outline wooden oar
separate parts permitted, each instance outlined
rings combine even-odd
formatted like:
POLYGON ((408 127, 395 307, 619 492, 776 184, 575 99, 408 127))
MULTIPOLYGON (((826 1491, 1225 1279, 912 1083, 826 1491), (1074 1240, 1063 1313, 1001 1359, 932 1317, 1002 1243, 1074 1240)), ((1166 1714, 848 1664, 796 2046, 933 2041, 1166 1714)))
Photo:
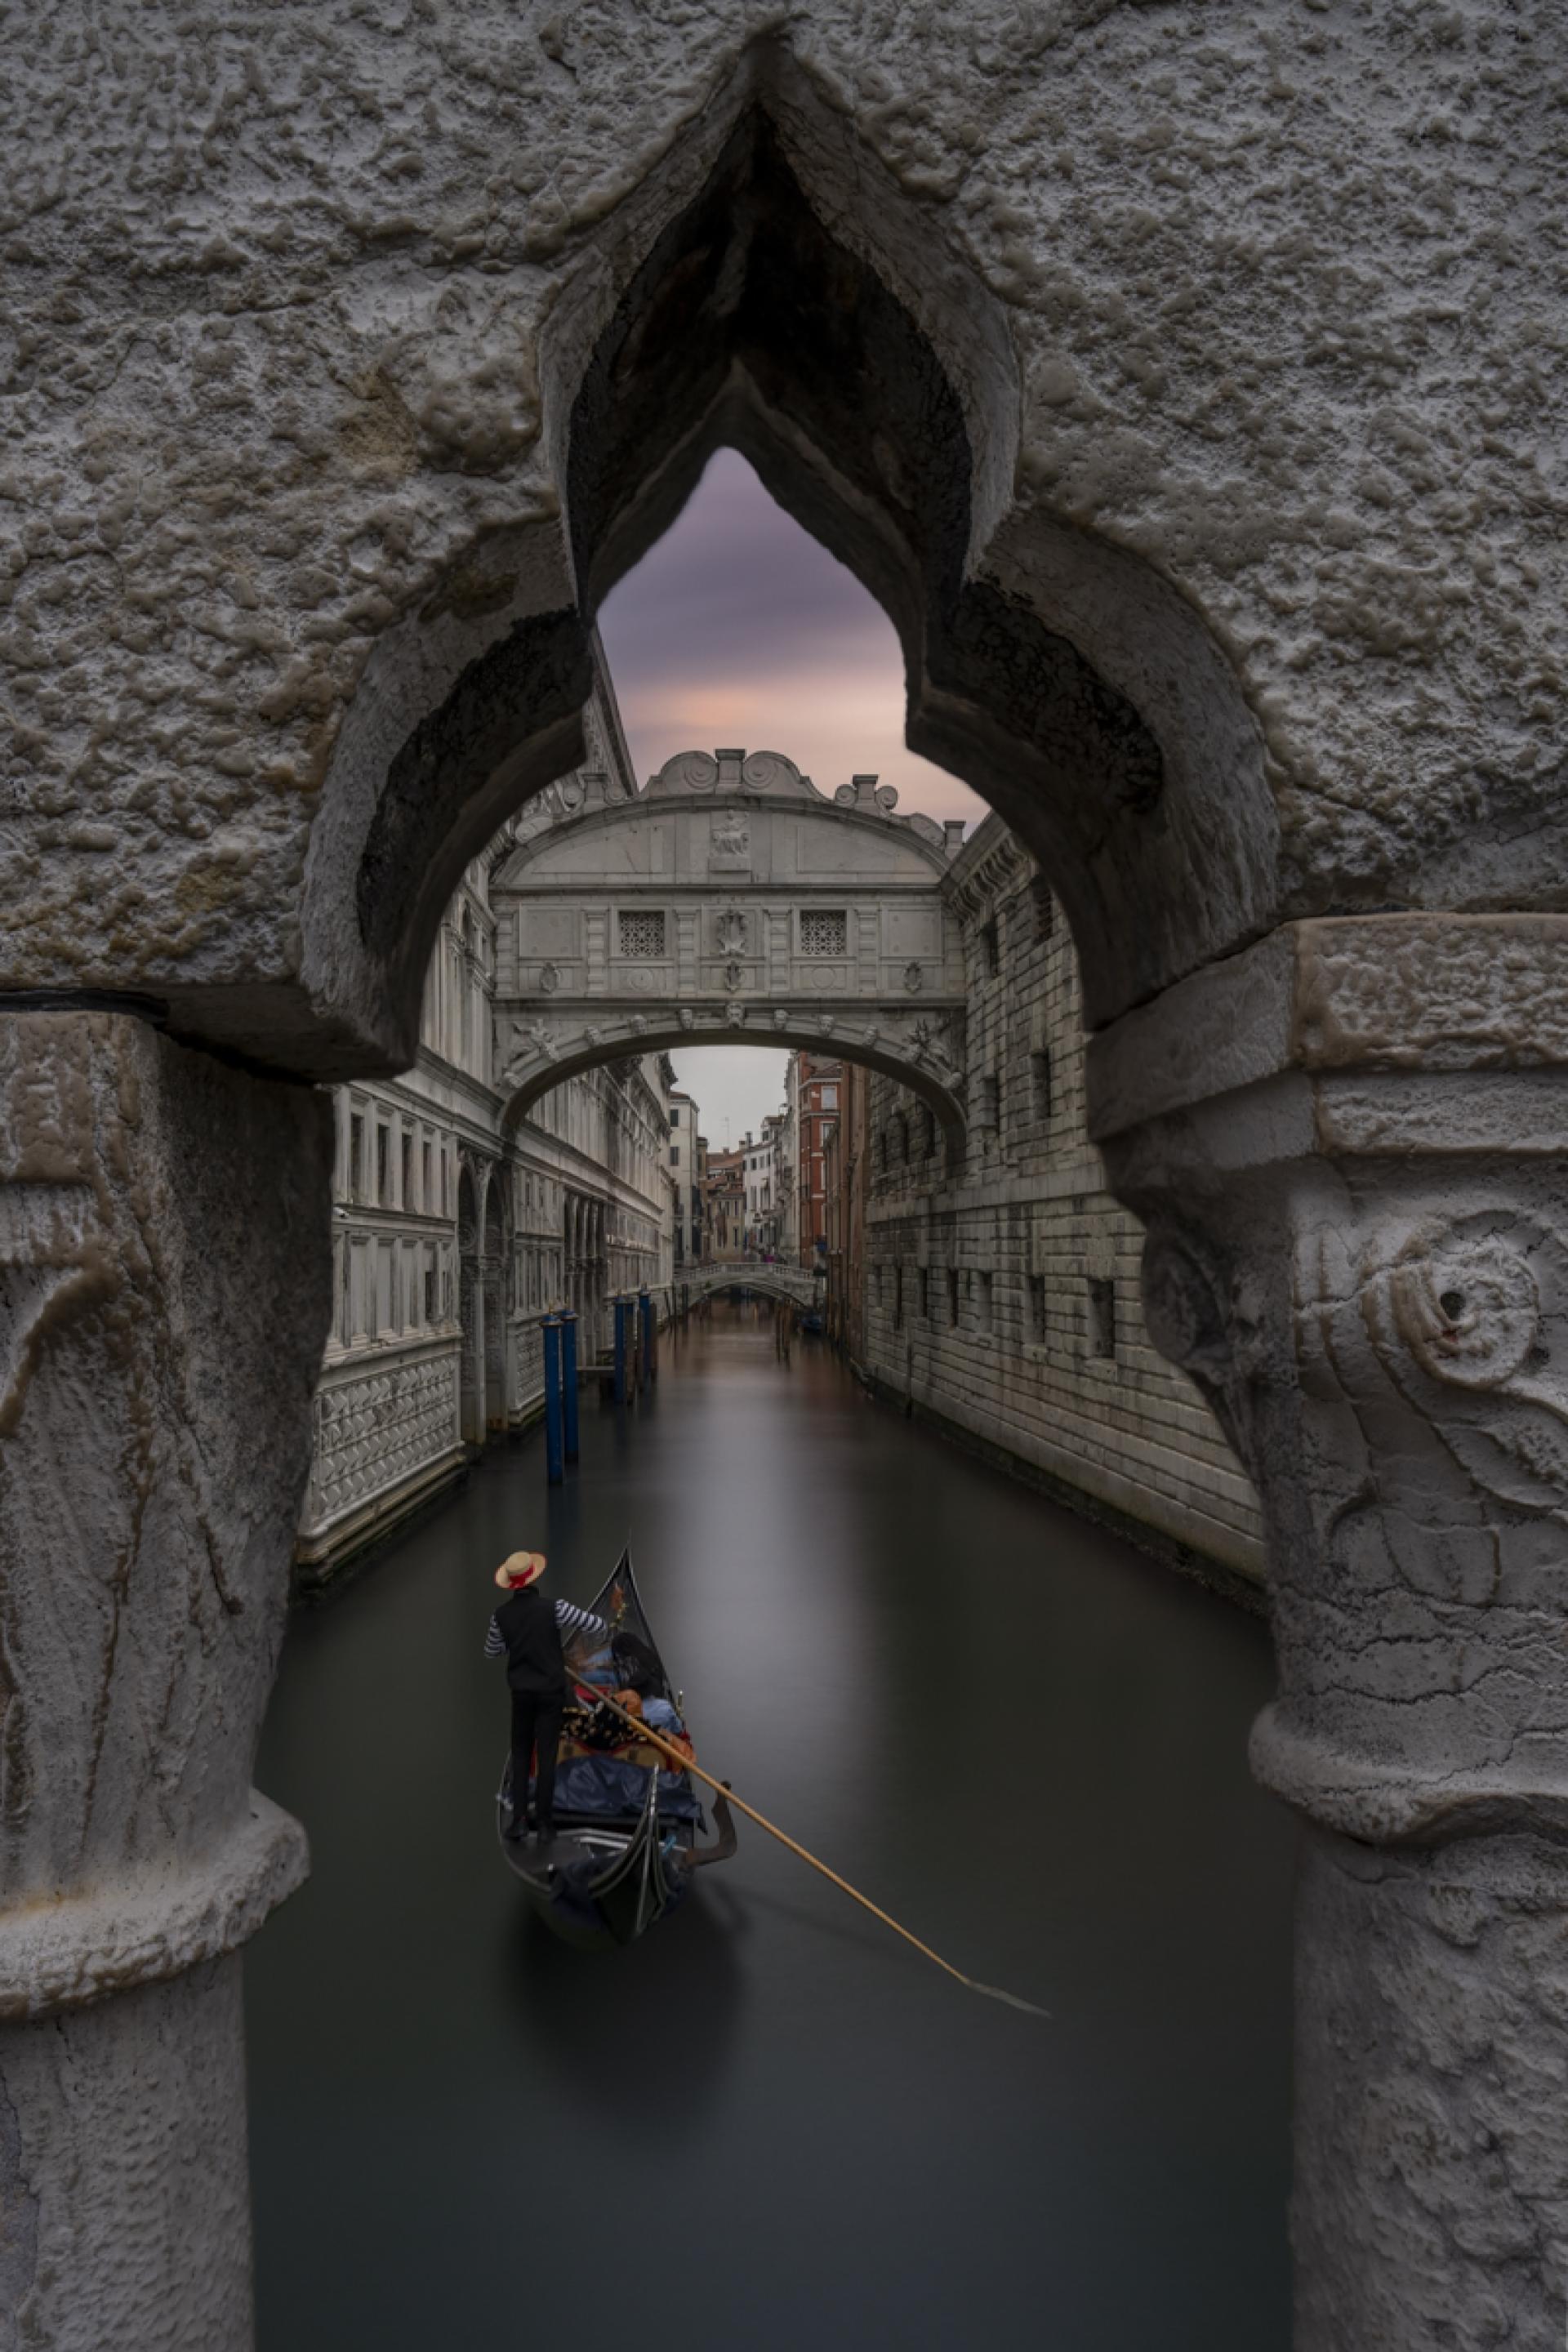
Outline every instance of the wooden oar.
POLYGON ((700 1767, 679 1748, 596 1686, 578 1682, 579 1691, 592 1694, 595 1702, 606 1706, 642 1738, 674 1759, 676 1769, 692 1773, 881 1922, 961 1985, 1036 2016, 1047 2019, 1050 2013, 1005 1990, 980 1982, 958 1969, 793 1838, 700 1767))

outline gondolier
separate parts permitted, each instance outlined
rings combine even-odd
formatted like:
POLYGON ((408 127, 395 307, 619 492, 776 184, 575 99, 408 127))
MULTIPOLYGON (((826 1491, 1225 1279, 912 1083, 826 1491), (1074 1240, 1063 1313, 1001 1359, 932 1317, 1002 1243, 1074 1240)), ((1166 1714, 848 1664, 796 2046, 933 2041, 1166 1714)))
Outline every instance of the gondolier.
POLYGON ((485 1643, 486 1657, 505 1656, 511 1699, 512 1803, 507 1838, 519 1843, 527 1836, 531 1763, 537 1749, 534 1827, 542 1844, 553 1837, 553 1801, 559 1743, 568 1688, 561 1633, 608 1633, 606 1621, 562 1599, 552 1601, 537 1589, 547 1565, 544 1554, 521 1550, 508 1557, 495 1572, 495 1583, 509 1594, 491 1615, 485 1643))
MULTIPOLYGON (((563 1648, 567 1702, 563 1723, 559 1699, 533 1714, 542 1783, 546 1747, 558 1762, 546 1820, 561 1806, 560 1828, 548 1847, 515 1834, 521 1809, 512 1804, 511 1789, 526 1787, 530 1756, 521 1743, 510 1754, 496 1801, 497 1828, 506 1862, 536 1915, 566 1941, 584 1948, 630 1944, 679 1904, 699 1868, 728 1859, 736 1848, 735 1828, 724 1794, 716 1787, 712 1808, 716 1841, 700 1848, 697 1836, 707 1825, 688 1766, 696 1769, 680 1696, 671 1681, 641 1602, 628 1551, 624 1551, 613 1573, 586 1611, 552 1603, 534 1589, 542 1562, 533 1555, 514 1555, 497 1576, 513 1593, 497 1611, 486 1649, 509 1655, 509 1620, 526 1603, 545 1641, 563 1648)), ((529 1730, 520 1722, 515 1737, 522 1743, 529 1730)))

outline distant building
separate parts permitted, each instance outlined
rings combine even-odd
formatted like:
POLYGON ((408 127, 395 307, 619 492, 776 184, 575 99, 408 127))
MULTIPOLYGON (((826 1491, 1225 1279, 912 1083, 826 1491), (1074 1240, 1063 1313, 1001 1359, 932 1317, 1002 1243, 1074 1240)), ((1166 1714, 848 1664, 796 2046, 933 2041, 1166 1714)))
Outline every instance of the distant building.
POLYGON ((738 1261, 744 1254, 746 1213, 744 1166, 747 1142, 738 1148, 709 1152, 706 1193, 706 1231, 711 1260, 738 1261))
POLYGON ((790 1071, 792 1122, 795 1136, 797 1224, 796 1246, 799 1262, 811 1268, 826 1270, 827 1245, 826 1212, 827 1188, 825 1150, 827 1129, 837 1118, 844 1065, 839 1060, 800 1052, 791 1056, 790 1071))
POLYGON ((746 1208, 746 1250, 762 1257, 779 1255, 781 1194, 790 1188, 789 1171, 779 1152, 781 1135, 791 1123, 784 1110, 765 1117, 761 1137, 754 1144, 749 1135, 743 1143, 746 1208))
POLYGON ((706 1141, 700 1135, 699 1108, 689 1094, 678 1088, 670 1094, 669 1171, 675 1194, 674 1262, 676 1268, 700 1264, 705 1255, 705 1183, 706 1141))
POLYGON ((824 1141, 827 1285, 826 1317, 827 1331, 858 1362, 865 1349, 866 1210, 870 1171, 870 1075, 862 1066, 844 1065, 837 1118, 826 1128, 824 1141))

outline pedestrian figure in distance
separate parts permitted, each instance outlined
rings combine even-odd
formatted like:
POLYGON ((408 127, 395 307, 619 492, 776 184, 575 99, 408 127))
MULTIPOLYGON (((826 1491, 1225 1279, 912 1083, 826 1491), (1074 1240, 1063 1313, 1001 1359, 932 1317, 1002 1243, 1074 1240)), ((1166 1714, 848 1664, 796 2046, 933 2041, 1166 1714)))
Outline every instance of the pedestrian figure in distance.
POLYGON ((491 1614, 484 1648, 486 1657, 505 1656, 511 1705, 511 1807, 507 1839, 520 1842, 527 1837, 531 1761, 537 1748, 534 1826, 542 1846, 554 1837, 553 1800, 558 1752, 568 1689, 561 1632, 608 1634, 605 1620, 563 1600, 550 1601, 537 1587, 548 1563, 542 1552, 517 1551, 504 1560, 495 1573, 495 1582, 508 1596, 491 1614))

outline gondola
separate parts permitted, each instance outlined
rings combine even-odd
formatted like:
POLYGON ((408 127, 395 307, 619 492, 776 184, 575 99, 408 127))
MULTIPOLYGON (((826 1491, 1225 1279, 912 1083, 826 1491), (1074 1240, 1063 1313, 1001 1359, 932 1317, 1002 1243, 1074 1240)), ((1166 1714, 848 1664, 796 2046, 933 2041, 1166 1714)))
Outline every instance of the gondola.
POLYGON ((593 1691, 634 1687, 644 1700, 663 1699, 684 1720, 684 1709, 658 1655, 626 1550, 590 1609, 610 1627, 607 1637, 577 1633, 564 1644, 571 1697, 556 1769, 555 1837, 546 1848, 510 1841, 503 1834, 510 1811, 510 1755, 497 1796, 497 1832, 503 1854, 536 1913, 563 1938, 584 1948, 630 1944, 675 1907, 699 1867, 728 1859, 737 1846, 733 1818, 722 1795, 713 1801, 715 1842, 699 1845, 705 1821, 691 1775, 675 1769, 650 1741, 636 1739, 593 1701, 593 1691))

